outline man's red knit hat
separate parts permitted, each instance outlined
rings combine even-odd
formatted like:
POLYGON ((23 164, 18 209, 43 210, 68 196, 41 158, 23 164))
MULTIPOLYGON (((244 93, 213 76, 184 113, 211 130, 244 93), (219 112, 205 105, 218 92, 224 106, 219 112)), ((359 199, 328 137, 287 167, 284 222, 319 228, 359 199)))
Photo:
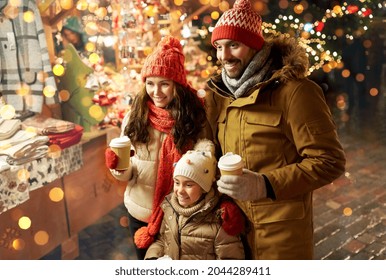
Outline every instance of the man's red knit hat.
POLYGON ((219 19, 212 33, 211 41, 212 46, 216 40, 223 39, 228 39, 240 42, 254 49, 260 50, 263 46, 264 40, 262 33, 262 20, 260 15, 253 10, 250 0, 236 0, 236 1, 232 9, 227 10, 219 19))
POLYGON ((144 81, 148 77, 160 76, 165 78, 170 79, 184 86, 187 86, 186 72, 184 66, 185 59, 180 41, 173 37, 168 35, 163 38, 158 44, 154 51, 146 58, 145 62, 141 71, 142 80, 144 81))

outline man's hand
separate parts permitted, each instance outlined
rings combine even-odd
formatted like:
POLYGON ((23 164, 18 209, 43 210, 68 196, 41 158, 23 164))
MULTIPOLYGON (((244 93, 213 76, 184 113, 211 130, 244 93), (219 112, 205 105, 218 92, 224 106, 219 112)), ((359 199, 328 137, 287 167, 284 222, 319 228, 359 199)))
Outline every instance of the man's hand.
POLYGON ((267 197, 267 192, 265 183, 264 179, 262 175, 251 171, 247 169, 243 169, 243 175, 222 175, 217 182, 219 192, 220 192, 240 201, 250 201, 259 200, 267 197))

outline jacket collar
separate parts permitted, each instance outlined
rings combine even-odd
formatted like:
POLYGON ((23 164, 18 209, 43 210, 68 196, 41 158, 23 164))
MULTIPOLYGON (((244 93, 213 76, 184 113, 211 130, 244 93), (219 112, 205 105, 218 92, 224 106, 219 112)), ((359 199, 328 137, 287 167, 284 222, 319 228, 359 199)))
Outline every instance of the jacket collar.
MULTIPOLYGON (((271 55, 273 59, 274 67, 273 74, 264 81, 251 88, 252 91, 258 88, 261 90, 268 87, 276 87, 278 84, 283 83, 289 80, 294 80, 303 78, 307 76, 307 73, 309 64, 309 60, 305 51, 298 43, 295 38, 287 38, 283 35, 272 38, 267 38, 266 43, 272 45, 271 55)), ((207 84, 210 89, 224 96, 234 98, 222 81, 221 74, 212 77, 207 84)))

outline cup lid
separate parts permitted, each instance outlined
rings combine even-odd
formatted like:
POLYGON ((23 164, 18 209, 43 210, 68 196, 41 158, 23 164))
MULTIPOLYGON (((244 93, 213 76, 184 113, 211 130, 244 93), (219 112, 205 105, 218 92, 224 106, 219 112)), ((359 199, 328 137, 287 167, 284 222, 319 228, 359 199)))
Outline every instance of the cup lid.
POLYGON ((111 140, 109 146, 117 148, 130 146, 131 144, 130 140, 128 136, 125 136, 121 137, 115 138, 111 140))
POLYGON ((221 170, 227 171, 231 171, 239 169, 244 167, 244 164, 242 159, 240 155, 234 154, 232 152, 228 152, 219 159, 218 166, 221 170))

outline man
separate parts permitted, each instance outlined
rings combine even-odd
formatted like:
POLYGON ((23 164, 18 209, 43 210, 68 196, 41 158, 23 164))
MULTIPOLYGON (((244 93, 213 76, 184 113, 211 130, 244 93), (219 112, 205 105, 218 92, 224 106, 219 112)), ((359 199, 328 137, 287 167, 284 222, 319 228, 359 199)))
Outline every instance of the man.
POLYGON ((237 0, 233 8, 225 12, 218 21, 213 31, 211 41, 217 52, 217 57, 223 66, 221 74, 209 80, 206 101, 209 119, 220 146, 222 154, 232 152, 241 155, 244 161, 245 167, 241 176, 229 175, 220 177, 218 181, 219 191, 233 197, 248 217, 250 229, 247 233, 247 239, 252 259, 313 259, 313 234, 312 191, 330 183, 344 172, 345 156, 341 145, 338 140, 336 128, 321 88, 306 77, 308 66, 308 59, 304 50, 296 44, 294 39, 280 37, 264 40, 261 30, 261 17, 253 10, 249 0, 237 0))

